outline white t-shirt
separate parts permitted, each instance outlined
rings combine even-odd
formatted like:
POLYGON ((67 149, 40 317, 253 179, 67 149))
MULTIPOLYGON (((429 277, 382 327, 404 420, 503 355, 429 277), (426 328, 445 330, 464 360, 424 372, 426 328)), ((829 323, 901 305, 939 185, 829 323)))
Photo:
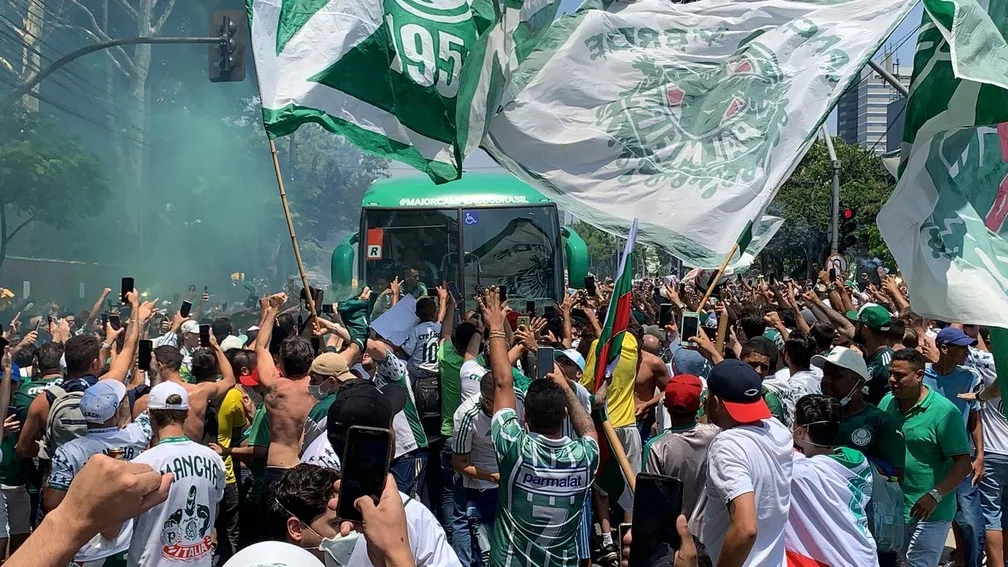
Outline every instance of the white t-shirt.
MULTIPOLYGON (((982 425, 983 442, 985 453, 993 453, 1008 457, 1008 422, 1004 415, 1003 411, 1004 400, 999 397, 980 405, 980 414, 982 425)), ((997 377, 994 367, 993 354, 971 347, 966 366, 977 371, 981 378, 985 390, 997 377)))
MULTIPOLYGON (((97 429, 89 429, 84 436, 70 441, 57 448, 52 460, 48 484, 49 488, 64 491, 68 490, 72 480, 91 456, 101 453, 125 461, 132 460, 146 448, 152 436, 152 430, 146 410, 138 416, 136 420, 123 429, 116 427, 97 429)), ((106 540, 101 534, 96 535, 75 555, 74 560, 78 562, 92 561, 108 557, 128 550, 133 529, 133 519, 123 524, 115 541, 106 540)))
POLYGON ((339 457, 333 449, 326 435, 322 434, 317 436, 302 453, 301 462, 335 470, 341 470, 339 457))
MULTIPOLYGON (((447 541, 444 530, 431 512, 421 503, 400 491, 400 496, 404 503, 410 546, 417 567, 461 567, 461 563, 447 541)), ((374 567, 368 556, 366 540, 360 536, 346 567, 374 567)))
POLYGON ((483 366, 475 359, 469 359, 464 361, 460 368, 461 395, 461 399, 465 400, 479 393, 480 389, 480 382, 482 378, 489 370, 483 366))
POLYGON ((432 321, 430 322, 422 322, 413 327, 408 333, 402 347, 408 356, 407 364, 411 375, 416 375, 418 370, 425 368, 437 371, 437 357, 440 344, 441 323, 432 321))
POLYGON ((163 438, 158 445, 140 454, 133 462, 147 464, 161 473, 173 472, 175 478, 166 501, 152 508, 134 520, 134 529, 130 544, 127 564, 133 566, 152 567, 169 565, 210 566, 213 558, 212 533, 218 505, 223 496, 226 482, 223 459, 212 450, 193 442, 186 437, 163 438))
MULTIPOLYGON (((484 411, 481 403, 482 395, 478 393, 463 401, 453 416, 454 426, 454 436, 451 441, 454 454, 468 454, 470 463, 481 469, 498 473, 498 466, 496 454, 490 434, 492 416, 484 411)), ((461 475, 465 488, 481 489, 496 488, 497 484, 487 481, 476 479, 466 475, 461 475)), ((524 395, 516 390, 516 409, 520 422, 524 421, 523 403, 524 395)))
POLYGON ((712 559, 717 562, 731 521, 727 503, 748 492, 754 493, 758 527, 757 539, 744 565, 764 567, 780 567, 785 565, 784 530, 788 520, 791 492, 793 439, 790 431, 774 418, 764 420, 758 425, 744 425, 725 430, 715 437, 708 451, 708 473, 706 486, 708 501, 705 514, 704 533, 701 537, 712 559))
POLYGON ((407 364, 397 357, 390 351, 386 351, 386 358, 381 361, 376 361, 376 373, 374 377, 374 385, 380 388, 391 385, 403 388, 406 394, 406 406, 394 416, 393 425, 395 436, 396 448, 394 458, 398 458, 410 452, 427 446, 427 439, 415 405, 415 400, 407 368, 407 364))

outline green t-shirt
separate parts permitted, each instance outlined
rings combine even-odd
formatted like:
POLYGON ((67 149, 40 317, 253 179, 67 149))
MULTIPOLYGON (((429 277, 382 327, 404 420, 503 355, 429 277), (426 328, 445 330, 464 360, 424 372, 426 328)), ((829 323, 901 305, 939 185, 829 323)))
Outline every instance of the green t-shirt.
MULTIPOLYGON (((255 447, 264 447, 268 450, 270 443, 270 435, 265 404, 258 407, 251 424, 249 428, 248 446, 255 447)), ((267 461, 266 457, 252 459, 253 463, 249 466, 249 470, 253 477, 253 482, 249 492, 249 497, 256 501, 260 498, 267 461)))
POLYGON ((441 434, 447 437, 451 437, 453 433, 453 415, 461 403, 461 385, 460 370, 464 360, 464 355, 457 352, 453 345, 448 341, 444 341, 441 345, 438 352, 438 363, 440 378, 442 417, 441 434))
MULTIPOLYGON (((26 484, 26 478, 22 459, 17 456, 15 448, 19 435, 18 433, 6 434, 0 442, 0 450, 2 450, 2 460, 0 460, 0 483, 10 486, 22 486, 26 484)), ((50 385, 60 385, 64 379, 60 376, 43 380, 31 380, 25 379, 16 384, 12 385, 17 387, 11 400, 11 404, 15 411, 18 420, 23 424, 26 420, 29 408, 34 399, 50 385)))
POLYGON ((889 347, 883 347, 865 358, 868 369, 869 378, 863 388, 863 397, 866 402, 874 404, 879 404, 880 400, 889 392, 889 364, 892 360, 893 350, 889 347))
POLYGON ((776 418, 783 424, 787 424, 785 408, 778 395, 772 391, 764 387, 762 392, 762 396, 772 415, 776 418))
MULTIPOLYGON (((945 478, 953 466, 952 456, 970 455, 969 441, 961 413, 953 403, 930 389, 924 399, 916 404, 904 415, 900 410, 898 402, 891 393, 886 395, 879 404, 879 408, 895 418, 901 428, 906 445, 905 472, 903 487, 905 522, 915 522, 910 516, 910 510, 917 501, 945 478)), ((933 521, 952 521, 956 511, 956 499, 954 494, 948 494, 942 499, 929 519, 933 521)))
POLYGON ((866 403, 864 408, 856 414, 841 419, 836 444, 857 450, 872 458, 884 461, 894 468, 902 470, 905 466, 906 447, 900 425, 894 417, 871 404, 866 403))

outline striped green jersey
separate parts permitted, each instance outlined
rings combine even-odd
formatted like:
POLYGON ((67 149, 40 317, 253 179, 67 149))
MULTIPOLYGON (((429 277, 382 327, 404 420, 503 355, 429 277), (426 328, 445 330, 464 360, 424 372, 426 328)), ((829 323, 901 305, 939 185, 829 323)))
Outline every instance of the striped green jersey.
POLYGON ((415 403, 406 363, 394 355, 390 350, 386 350, 386 356, 384 360, 375 360, 377 367, 374 383, 379 388, 389 384, 395 384, 404 389, 407 395, 405 408, 396 415, 393 421, 393 428, 396 434, 396 444, 395 459, 414 450, 428 447, 428 442, 415 403))
POLYGON ((514 409, 503 409, 496 413, 491 424, 491 434, 499 466, 500 479, 497 518, 494 525, 491 547, 491 567, 575 567, 578 563, 576 538, 585 499, 599 464, 599 447, 594 439, 587 437, 572 440, 567 437, 552 439, 525 431, 514 409))

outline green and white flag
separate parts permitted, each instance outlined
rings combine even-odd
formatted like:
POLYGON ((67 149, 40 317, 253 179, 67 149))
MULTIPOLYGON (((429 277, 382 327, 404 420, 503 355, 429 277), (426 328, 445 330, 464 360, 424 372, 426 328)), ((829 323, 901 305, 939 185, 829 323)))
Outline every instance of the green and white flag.
POLYGON ((912 0, 757 0, 744 2, 716 0, 677 5, 666 0, 616 2, 604 9, 586 7, 558 19, 521 63, 482 144, 499 163, 558 202, 566 211, 614 234, 625 234, 633 217, 639 218, 639 241, 662 246, 693 266, 717 267, 752 220, 757 219, 815 139, 820 124, 875 51, 913 6, 912 0))
POLYGON ((483 32, 498 20, 497 0, 246 0, 250 23, 251 39, 266 131, 273 138, 290 134, 303 124, 314 122, 345 138, 367 152, 407 163, 428 174, 437 183, 459 178, 463 154, 457 143, 456 117, 462 70, 469 51, 483 32))
POLYGON ((877 217, 879 229, 908 283, 912 309, 921 315, 944 320, 1008 328, 1008 193, 1008 41, 1008 0, 990 0, 983 4, 970 0, 924 0, 925 12, 914 63, 914 71, 908 100, 897 188, 877 217))

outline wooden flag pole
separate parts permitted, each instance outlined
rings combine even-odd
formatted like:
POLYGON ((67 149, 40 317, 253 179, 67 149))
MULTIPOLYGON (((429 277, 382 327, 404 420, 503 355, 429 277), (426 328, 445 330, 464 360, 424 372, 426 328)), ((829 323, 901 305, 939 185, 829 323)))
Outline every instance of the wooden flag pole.
MULTIPOLYGON (((620 441, 616 436, 614 428, 607 418, 602 424, 602 428, 610 447, 611 454, 616 460, 620 467, 632 493, 636 493, 636 471, 633 470, 620 441)), ((620 495, 610 495, 618 499, 620 495)))
POLYGON ((731 259, 738 250, 740 245, 736 242, 731 249, 720 266, 715 277, 711 280, 711 284, 706 291, 701 301, 698 305, 698 310, 702 310, 715 289, 717 282, 719 281, 727 267, 731 259))
POLYGON ((298 244, 281 173, 276 146, 273 139, 269 139, 269 144, 281 201, 297 265, 313 323, 317 316, 314 300, 303 265, 302 259, 298 244))

